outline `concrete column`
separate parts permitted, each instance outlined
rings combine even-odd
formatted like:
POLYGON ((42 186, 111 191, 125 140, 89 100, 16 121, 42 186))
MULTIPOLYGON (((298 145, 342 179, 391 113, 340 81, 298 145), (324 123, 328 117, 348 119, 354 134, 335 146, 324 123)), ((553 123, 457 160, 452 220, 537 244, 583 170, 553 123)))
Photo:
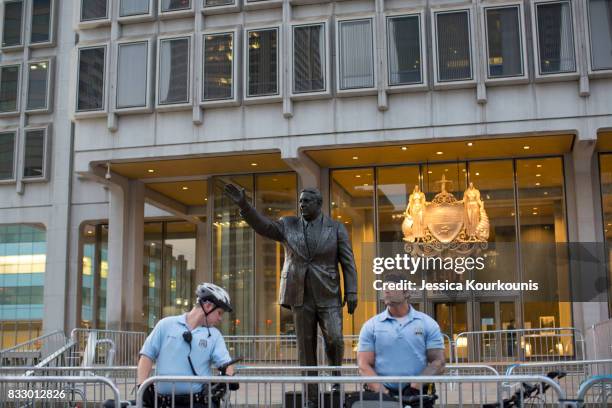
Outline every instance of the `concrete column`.
MULTIPOLYGON (((597 162, 597 155, 595 151, 596 140, 577 140, 571 154, 566 155, 566 181, 569 242, 586 244, 583 248, 593 251, 602 252, 600 246, 592 244, 596 242, 601 244, 603 239, 603 229, 600 198, 599 173, 597 162)), ((577 301, 572 304, 574 326, 584 332, 593 324, 608 318, 607 302, 585 302, 577 301)), ((571 285, 575 295, 582 285, 594 285, 592 268, 588 271, 580 271, 572 270, 572 278, 571 285)), ((576 250, 576 244, 570 244, 570 251, 576 250)), ((605 274, 604 267, 601 272, 605 274)), ((603 254, 593 254, 599 256, 603 254)))
POLYGON ((128 181, 122 185, 110 184, 108 256, 109 268, 107 282, 107 297, 106 316, 107 328, 117 330, 142 330, 144 326, 142 314, 144 217, 144 183, 137 181, 128 181))
POLYGON ((321 180, 321 170, 318 165, 302 152, 298 151, 294 148, 281 148, 281 157, 298 175, 298 191, 304 188, 310 187, 321 188, 320 182, 321 180))

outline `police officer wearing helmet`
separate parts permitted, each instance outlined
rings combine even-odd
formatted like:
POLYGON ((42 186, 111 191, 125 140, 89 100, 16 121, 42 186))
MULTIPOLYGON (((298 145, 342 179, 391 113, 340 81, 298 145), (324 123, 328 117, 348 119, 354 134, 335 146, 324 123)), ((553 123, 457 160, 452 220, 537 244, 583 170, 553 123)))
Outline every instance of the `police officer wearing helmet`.
MULTIPOLYGON (((232 312, 230 297, 224 289, 211 283, 201 283, 196 290, 196 303, 190 311, 181 315, 166 317, 158 322, 146 340, 141 350, 137 370, 137 383, 142 384, 150 375, 153 364, 156 364, 156 376, 211 376, 211 366, 220 367, 232 361, 221 333, 215 326, 221 323, 224 312, 232 312)), ((193 394, 194 407, 204 407, 208 400, 203 384, 161 382, 155 384, 159 407, 172 405, 172 394, 174 389, 174 407, 183 405, 190 406, 190 394, 193 394)), ((145 405, 154 405, 154 393, 149 388, 145 393, 145 405)), ((234 375, 233 367, 229 366, 226 371, 226 375, 234 375)))

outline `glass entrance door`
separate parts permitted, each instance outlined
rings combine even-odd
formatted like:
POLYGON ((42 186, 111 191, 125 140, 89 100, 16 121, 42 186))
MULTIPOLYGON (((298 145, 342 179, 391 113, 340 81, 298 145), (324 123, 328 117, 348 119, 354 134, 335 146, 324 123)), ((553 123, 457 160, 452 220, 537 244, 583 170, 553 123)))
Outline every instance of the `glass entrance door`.
POLYGON ((513 330, 517 329, 515 320, 516 314, 516 309, 515 302, 511 301, 490 301, 486 302, 479 302, 477 310, 478 314, 476 320, 480 326, 474 329, 483 332, 475 337, 477 350, 480 357, 484 361, 501 361, 511 359, 518 355, 517 334, 513 330))
MULTIPOLYGON (((468 326, 467 315, 467 302, 444 302, 442 303, 434 303, 434 318, 438 323, 442 333, 448 337, 445 341, 445 353, 448 359, 450 355, 450 348, 449 339, 456 340, 458 334, 467 331, 468 326)), ((459 355, 460 359, 463 356, 459 355)))

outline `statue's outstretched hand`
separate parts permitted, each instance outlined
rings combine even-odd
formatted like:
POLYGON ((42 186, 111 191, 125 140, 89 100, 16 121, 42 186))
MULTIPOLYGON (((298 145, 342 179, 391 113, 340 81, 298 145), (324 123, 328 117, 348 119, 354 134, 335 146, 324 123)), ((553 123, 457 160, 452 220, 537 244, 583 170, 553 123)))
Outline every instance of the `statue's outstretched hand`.
POLYGON ((352 315, 354 312, 357 306, 358 302, 357 298, 357 294, 353 293, 346 293, 345 296, 344 303, 347 304, 347 309, 348 313, 352 315))
POLYGON ((232 184, 227 184, 224 189, 225 194, 233 201, 242 208, 247 205, 246 194, 244 188, 238 188, 232 184))

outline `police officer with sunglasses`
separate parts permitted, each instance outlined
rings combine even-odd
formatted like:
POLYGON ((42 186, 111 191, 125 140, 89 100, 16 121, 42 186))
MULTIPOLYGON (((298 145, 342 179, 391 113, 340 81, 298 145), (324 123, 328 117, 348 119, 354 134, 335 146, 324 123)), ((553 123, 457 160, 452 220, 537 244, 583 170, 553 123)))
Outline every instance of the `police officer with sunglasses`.
MULTIPOLYGON (((224 312, 232 312, 229 295, 222 287, 209 283, 203 283, 196 288, 196 305, 187 313, 177 316, 166 317, 158 322, 140 350, 140 357, 137 370, 137 381, 139 385, 150 375, 154 362, 156 366, 156 376, 211 376, 211 365, 219 368, 232 361, 221 333, 215 326, 221 323, 224 312)), ((205 384, 161 382, 155 385, 155 391, 151 387, 145 391, 143 401, 145 405, 154 406, 154 399, 157 394, 157 407, 172 407, 172 394, 174 390, 174 407, 190 406, 192 400, 194 408, 205 407, 208 401, 205 384)), ((231 365, 225 369, 225 375, 234 375, 234 370, 231 365)))

